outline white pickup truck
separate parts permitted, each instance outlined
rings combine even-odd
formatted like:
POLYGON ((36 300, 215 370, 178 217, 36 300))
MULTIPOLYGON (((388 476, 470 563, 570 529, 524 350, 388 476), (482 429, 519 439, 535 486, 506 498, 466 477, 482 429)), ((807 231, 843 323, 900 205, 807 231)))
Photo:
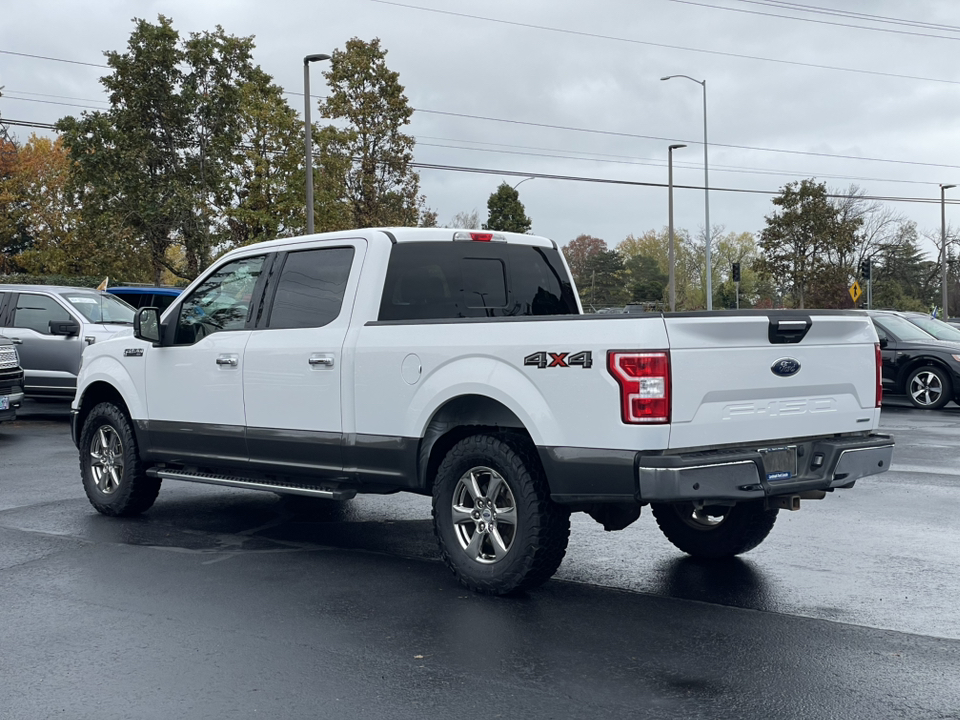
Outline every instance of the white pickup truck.
POLYGON ((882 392, 877 334, 865 313, 837 311, 758 311, 584 316, 562 255, 553 241, 535 236, 440 229, 392 228, 340 232, 266 242, 229 252, 205 272, 161 315, 152 307, 139 310, 132 329, 86 348, 72 410, 84 488, 96 510, 115 517, 142 513, 154 503, 164 478, 343 500, 360 493, 413 492, 432 496, 435 531, 443 558, 464 585, 479 592, 499 594, 535 587, 556 572, 567 547, 570 511, 585 511, 611 531, 625 528, 648 504, 666 537, 687 554, 715 559, 751 550, 769 534, 778 513, 890 468, 894 440, 877 432, 882 392))

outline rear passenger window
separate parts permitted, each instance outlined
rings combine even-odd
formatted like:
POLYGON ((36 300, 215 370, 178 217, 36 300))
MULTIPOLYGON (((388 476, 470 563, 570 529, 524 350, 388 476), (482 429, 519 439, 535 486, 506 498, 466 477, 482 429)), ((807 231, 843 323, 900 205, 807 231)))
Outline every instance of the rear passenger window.
POLYGON ((401 242, 392 247, 379 314, 380 321, 579 314, 576 299, 557 250, 548 248, 502 243, 456 242, 401 242))
POLYGON ((267 324, 268 328, 303 328, 324 326, 337 318, 340 312, 354 255, 354 247, 340 248, 326 248, 293 252, 287 255, 277 283, 277 288, 267 324))

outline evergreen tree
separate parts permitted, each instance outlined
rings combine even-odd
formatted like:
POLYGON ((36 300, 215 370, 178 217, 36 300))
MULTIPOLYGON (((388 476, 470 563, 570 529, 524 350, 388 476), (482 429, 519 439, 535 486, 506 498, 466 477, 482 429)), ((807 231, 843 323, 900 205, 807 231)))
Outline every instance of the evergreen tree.
POLYGON ((356 227, 399 226, 416 226, 420 219, 422 202, 419 190, 419 176, 411 167, 414 138, 402 132, 413 113, 396 72, 389 70, 385 61, 387 51, 381 48, 379 38, 368 42, 353 38, 346 43, 345 49, 333 51, 330 67, 324 74, 330 88, 329 97, 318 105, 322 117, 343 121, 346 126, 321 128, 317 134, 320 175, 316 227, 318 231, 356 227), (324 194, 340 203, 331 208, 322 207, 324 194))
POLYGON ((487 203, 488 211, 488 219, 483 228, 487 230, 527 233, 531 230, 531 222, 525 213, 525 209, 519 198, 519 193, 515 188, 504 182, 490 196, 487 203))

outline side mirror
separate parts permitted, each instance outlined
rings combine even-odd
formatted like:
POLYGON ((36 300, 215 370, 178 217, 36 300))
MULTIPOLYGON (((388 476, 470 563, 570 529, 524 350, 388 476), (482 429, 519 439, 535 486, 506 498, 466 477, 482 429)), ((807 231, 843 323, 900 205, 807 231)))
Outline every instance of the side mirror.
POLYGON ((146 307, 138 310, 134 317, 134 336, 139 339, 147 341, 157 345, 160 343, 160 314, 158 309, 154 307, 146 307))
POLYGON ((78 335, 80 331, 80 326, 78 323, 71 321, 54 321, 50 320, 48 326, 51 335, 69 336, 78 335))

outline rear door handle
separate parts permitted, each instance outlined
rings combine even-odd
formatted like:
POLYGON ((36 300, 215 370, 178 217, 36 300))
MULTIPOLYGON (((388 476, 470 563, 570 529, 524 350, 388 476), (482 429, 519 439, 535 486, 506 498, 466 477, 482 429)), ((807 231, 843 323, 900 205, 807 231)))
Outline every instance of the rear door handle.
POLYGON ((222 355, 216 358, 216 364, 220 366, 238 366, 238 357, 235 355, 222 355))
POLYGON ((313 366, 318 366, 334 367, 334 358, 332 355, 320 354, 314 354, 309 358, 308 363, 313 366))

